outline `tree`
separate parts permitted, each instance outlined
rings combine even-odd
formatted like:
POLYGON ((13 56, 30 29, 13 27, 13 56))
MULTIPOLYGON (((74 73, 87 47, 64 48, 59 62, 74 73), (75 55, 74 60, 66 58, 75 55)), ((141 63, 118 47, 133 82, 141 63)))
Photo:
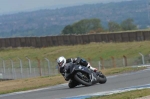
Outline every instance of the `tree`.
POLYGON ((71 34, 73 32, 72 27, 71 25, 67 25, 67 27, 66 25, 62 31, 62 34, 71 34))
POLYGON ((100 19, 94 19, 96 18, 92 19, 86 19, 80 20, 80 21, 75 23, 71 25, 67 25, 62 31, 62 34, 86 34, 90 32, 91 30, 95 30, 99 28, 103 28, 102 27, 100 23, 100 19))
POLYGON ((109 22, 108 23, 108 28, 110 32, 119 31, 121 30, 121 27, 118 23, 111 21, 109 22))
POLYGON ((133 23, 133 19, 129 18, 125 20, 121 23, 122 30, 133 30, 137 29, 137 26, 133 23))
POLYGON ((102 29, 104 28, 97 28, 97 29, 89 31, 89 34, 95 33, 99 33, 105 30, 102 29))

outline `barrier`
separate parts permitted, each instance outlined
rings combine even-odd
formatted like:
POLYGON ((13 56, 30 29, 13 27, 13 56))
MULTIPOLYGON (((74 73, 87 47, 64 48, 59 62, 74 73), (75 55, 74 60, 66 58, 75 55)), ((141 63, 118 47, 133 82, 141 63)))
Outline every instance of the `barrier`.
POLYGON ((0 48, 4 48, 11 47, 15 48, 16 47, 37 47, 37 48, 53 46, 68 45, 85 44, 87 44, 91 42, 128 42, 139 41, 150 40, 150 31, 136 31, 134 32, 129 32, 115 33, 95 34, 77 35, 63 35, 55 36, 37 37, 25 37, 7 38, 0 38, 0 48))

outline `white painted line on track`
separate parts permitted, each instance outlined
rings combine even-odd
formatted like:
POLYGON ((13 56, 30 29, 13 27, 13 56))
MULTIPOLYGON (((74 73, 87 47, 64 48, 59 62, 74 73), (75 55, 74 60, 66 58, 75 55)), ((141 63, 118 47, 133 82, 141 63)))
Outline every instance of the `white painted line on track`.
POLYGON ((145 84, 147 85, 135 86, 134 86, 126 88, 118 89, 119 90, 108 91, 95 93, 82 95, 72 97, 60 98, 63 99, 82 99, 89 98, 95 96, 99 96, 110 95, 114 94, 119 93, 130 91, 143 89, 148 88, 150 88, 150 84, 145 84))

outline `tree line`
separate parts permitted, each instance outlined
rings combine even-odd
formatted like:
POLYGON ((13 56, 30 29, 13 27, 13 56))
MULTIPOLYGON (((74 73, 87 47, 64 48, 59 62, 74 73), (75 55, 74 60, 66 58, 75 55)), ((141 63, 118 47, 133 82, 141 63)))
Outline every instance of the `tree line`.
POLYGON ((106 31, 112 32, 119 31, 135 30, 138 29, 136 24, 134 24, 134 20, 131 18, 126 19, 121 22, 120 24, 116 22, 112 21, 109 21, 108 24, 108 29, 105 29, 101 24, 101 20, 96 18, 91 18, 93 19, 83 19, 70 25, 65 26, 61 33, 62 34, 83 34, 94 33, 98 33, 106 31))

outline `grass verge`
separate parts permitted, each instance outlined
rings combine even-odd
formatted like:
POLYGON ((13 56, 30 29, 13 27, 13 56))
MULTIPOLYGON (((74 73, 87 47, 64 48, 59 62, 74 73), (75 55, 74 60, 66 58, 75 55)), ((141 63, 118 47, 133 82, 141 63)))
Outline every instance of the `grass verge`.
MULTIPOLYGON (((89 99, 134 99, 139 98, 150 95, 150 89, 145 89, 141 90, 138 90, 125 92, 111 95, 109 95, 98 97, 86 98, 89 99)), ((148 98, 147 97, 147 99, 148 99, 148 98)))
POLYGON ((46 58, 45 57, 51 60, 52 61, 56 61, 57 58, 62 55, 66 57, 67 58, 80 56, 86 59, 90 58, 92 60, 100 60, 100 56, 101 57, 104 59, 111 59, 111 55, 112 56, 116 58, 123 58, 123 54, 124 55, 128 58, 142 57, 139 54, 140 51, 143 55, 148 55, 150 52, 149 47, 150 49, 150 41, 144 41, 142 42, 133 42, 115 43, 104 43, 106 42, 100 43, 92 43, 83 45, 65 46, 58 46, 43 48, 15 48, 0 49, 0 54, 2 59, 3 58, 4 60, 8 60, 10 59, 18 61, 18 57, 23 60, 26 60, 26 56, 32 60, 37 58, 42 59, 46 58))
POLYGON ((34 78, 22 79, 15 80, 3 81, 0 82, 0 94, 10 93, 12 92, 23 91, 33 89, 41 88, 49 86, 53 86, 59 84, 65 83, 66 82, 61 75, 57 75, 57 76, 38 77, 34 78))

